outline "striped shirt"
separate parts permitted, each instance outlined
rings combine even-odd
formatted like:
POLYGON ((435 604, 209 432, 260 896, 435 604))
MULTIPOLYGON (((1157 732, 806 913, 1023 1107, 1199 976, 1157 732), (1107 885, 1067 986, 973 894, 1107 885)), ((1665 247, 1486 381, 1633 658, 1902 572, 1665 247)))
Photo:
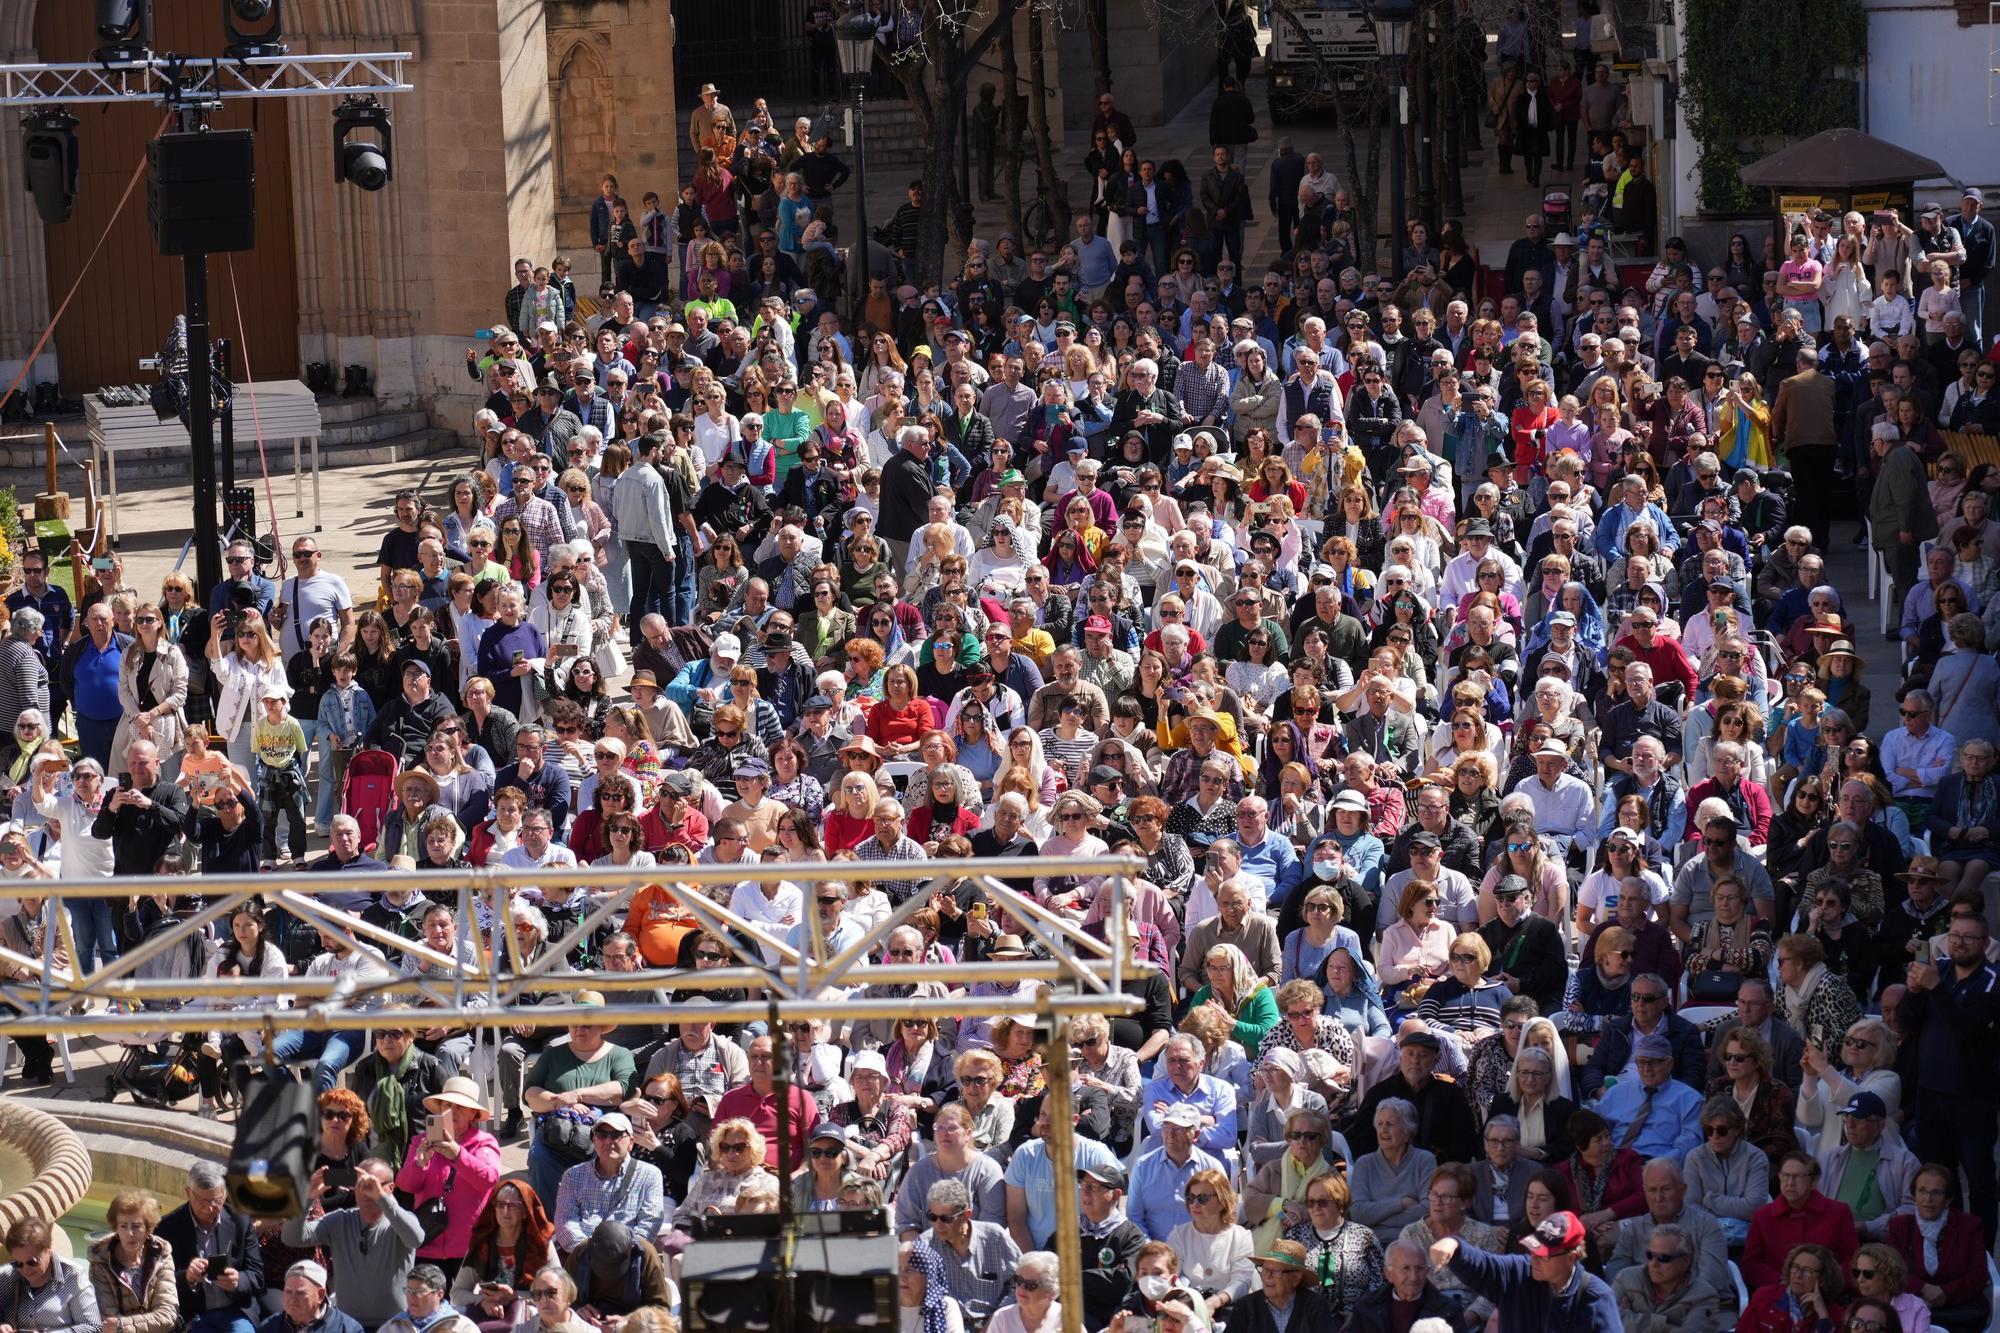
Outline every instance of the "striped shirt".
POLYGON ((971 1221, 972 1232, 967 1252, 963 1256, 952 1246, 940 1240, 933 1231, 927 1232, 922 1241, 939 1255, 945 1268, 947 1289, 971 1322, 984 1322, 1012 1292, 1012 1281, 1021 1252, 1004 1227, 991 1221, 971 1221))

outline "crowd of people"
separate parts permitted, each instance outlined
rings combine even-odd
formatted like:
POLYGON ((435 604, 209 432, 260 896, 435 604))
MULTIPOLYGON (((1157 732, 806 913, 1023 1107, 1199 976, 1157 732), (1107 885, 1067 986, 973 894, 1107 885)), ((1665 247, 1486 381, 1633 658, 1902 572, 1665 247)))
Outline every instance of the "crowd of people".
MULTIPOLYGON (((201 965, 209 976, 336 977, 365 1013, 369 977, 537 972, 566 1027, 278 1030, 271 1057, 314 1082, 323 1119, 308 1216, 253 1226, 201 1165, 174 1213, 122 1194, 87 1262, 54 1256, 45 1219, 11 1227, 0 1304, 18 1333, 668 1333, 680 1309, 679 1258, 715 1213, 879 1209, 897 1234, 904 1328, 1036 1333, 1060 1324, 1058 1233, 1082 1234, 1084 1328, 1112 1333, 1590 1329, 1885 1333, 1985 1329, 1996 1212, 1994 837, 2000 830, 2000 472, 1948 453, 1941 434, 2000 414, 1977 294, 1994 247, 1974 189, 1958 216, 1805 218, 1780 265, 1739 236, 1701 266, 1677 237, 1635 274, 1607 256, 1608 221, 1547 238, 1538 213, 1502 260, 1415 227, 1385 277, 1353 267, 1347 197, 1319 159, 1278 145, 1270 194, 1288 249, 1266 273, 1245 270, 1240 125, 1219 139, 1203 177, 1138 156, 1136 130, 1107 95, 1092 130, 1099 192, 1056 251, 977 241, 954 279, 923 291, 905 278, 923 189, 873 238, 866 301, 845 311, 827 199, 847 173, 805 121, 784 138, 761 102, 740 122, 711 85, 688 127, 702 167, 672 210, 607 178, 592 223, 601 290, 524 257, 469 374, 485 388, 476 461, 434 494, 401 492, 375 561, 351 583, 302 535, 275 578, 239 543, 218 586, 129 587, 115 557, 76 605, 29 549, 0 651, 1 874, 51 882, 0 923, 8 947, 89 972, 185 917, 199 897, 64 899, 63 880, 300 868, 344 877, 320 901, 423 952, 245 904, 216 926, 201 965), (691 1008, 753 994, 677 982, 688 971, 843 951, 921 892, 926 900, 871 948, 871 964, 990 964, 992 981, 850 984, 826 998, 1019 1000, 1008 1018, 609 1025, 580 972, 658 974, 650 996, 691 1008), (1116 918, 1107 877, 1006 872, 1042 908, 1150 965, 1125 986, 1137 1010, 1070 1021, 1074 1151, 1054 1153, 1046 1024, 1018 967, 1049 940, 970 878, 983 860, 1121 856, 1144 863, 1116 918), (1898 724, 1871 736, 1863 619, 1824 574, 1839 488, 1851 485, 1893 578, 1898 724), (503 905, 395 886, 398 870, 546 870, 503 905), (607 922, 582 929, 605 895, 560 882, 573 865, 658 870, 607 922), (709 932, 685 904, 704 892, 748 928, 709 932), (880 878, 930 859, 966 862, 966 878, 880 878), (697 890, 674 866, 742 867, 742 880, 697 890), (1054 1173, 1075 1171, 1079 1216, 1058 1216, 1054 1173)), ((228 1111, 261 1040, 196 1033, 200 1114, 228 1111)), ((1603 93, 1585 100, 1607 178, 1641 198, 1603 93)), ((1547 148, 1534 73, 1508 121, 1547 148)), ((52 1045, 19 1038, 25 1077, 50 1081, 52 1045)))

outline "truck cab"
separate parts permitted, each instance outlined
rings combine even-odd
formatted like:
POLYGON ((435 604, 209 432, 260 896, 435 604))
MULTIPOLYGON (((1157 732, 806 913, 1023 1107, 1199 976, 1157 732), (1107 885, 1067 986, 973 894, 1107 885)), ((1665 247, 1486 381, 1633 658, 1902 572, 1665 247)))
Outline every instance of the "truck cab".
POLYGON ((1303 3, 1295 2, 1270 5, 1271 38, 1266 55, 1271 120, 1283 124, 1307 112, 1335 108, 1339 95, 1358 92, 1364 77, 1359 67, 1379 59, 1378 43, 1361 4, 1354 0, 1321 0, 1303 3))

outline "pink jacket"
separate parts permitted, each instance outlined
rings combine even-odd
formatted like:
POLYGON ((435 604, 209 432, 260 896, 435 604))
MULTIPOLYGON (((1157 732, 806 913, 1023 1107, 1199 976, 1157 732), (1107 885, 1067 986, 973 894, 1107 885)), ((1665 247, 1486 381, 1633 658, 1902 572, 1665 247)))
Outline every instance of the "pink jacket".
POLYGON ((409 1194, 418 1206, 445 1193, 449 1176, 448 1226, 442 1236, 419 1249, 419 1259, 462 1257, 467 1252, 473 1223, 480 1216, 502 1173, 501 1149, 493 1135, 481 1127, 462 1140, 460 1156, 455 1163, 436 1153, 425 1166, 418 1162, 423 1140, 420 1132, 411 1142, 406 1159, 395 1179, 396 1188, 409 1194))

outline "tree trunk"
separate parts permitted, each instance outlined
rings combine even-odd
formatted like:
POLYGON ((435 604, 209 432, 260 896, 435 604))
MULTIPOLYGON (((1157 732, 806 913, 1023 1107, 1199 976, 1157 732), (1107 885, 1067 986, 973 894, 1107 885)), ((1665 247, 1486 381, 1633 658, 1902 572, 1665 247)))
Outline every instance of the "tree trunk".
POLYGON ((1057 182, 1048 110, 1048 87, 1046 77, 1045 38, 1045 17, 1041 7, 1031 4, 1029 8, 1029 33, 1030 113, 1038 181, 1038 194, 1044 198, 1053 198, 1057 182))
POLYGON ((964 127, 964 103, 969 80, 984 52, 1000 34, 1010 30, 1013 17, 1022 0, 998 0, 997 11, 985 29, 967 42, 957 22, 945 22, 939 0, 926 0, 922 33, 923 55, 898 60, 894 66, 926 138, 927 150, 923 171, 925 206, 921 212, 918 245, 910 260, 912 282, 922 290, 941 283, 948 237, 956 237, 962 245, 971 239, 971 213, 957 198, 956 142, 964 127))
POLYGON ((1097 96, 1101 97, 1111 91, 1110 70, 1107 45, 1108 0, 1085 0, 1085 24, 1089 42, 1094 89, 1097 96))
POLYGON ((1021 100, 1018 94, 1019 72, 1016 43, 1010 13, 1006 26, 996 38, 1000 44, 1003 106, 1001 160, 1002 193, 1008 229, 1019 235, 1022 217, 1021 180, 1023 127, 1021 100))

